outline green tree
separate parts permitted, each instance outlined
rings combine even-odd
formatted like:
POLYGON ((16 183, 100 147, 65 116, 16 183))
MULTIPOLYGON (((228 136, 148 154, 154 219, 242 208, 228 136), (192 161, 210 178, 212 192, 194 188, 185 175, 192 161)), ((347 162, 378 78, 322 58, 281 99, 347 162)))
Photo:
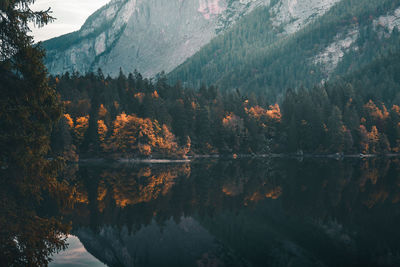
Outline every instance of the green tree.
POLYGON ((40 12, 33 12, 29 7, 35 0, 10 0, 0 2, 0 133, 0 239, 0 263, 5 266, 44 266, 49 262, 51 254, 65 247, 65 243, 62 237, 68 229, 55 218, 49 218, 39 215, 38 206, 45 199, 49 197, 56 198, 59 203, 65 203, 67 195, 66 187, 57 181, 56 172, 61 166, 60 162, 47 159, 50 146, 50 134, 53 127, 62 114, 62 109, 54 89, 48 86, 48 80, 46 70, 42 62, 44 54, 42 50, 33 44, 32 37, 28 36, 28 23, 33 22, 41 27, 52 20, 48 11, 40 12))
POLYGON ((328 139, 330 147, 331 152, 342 152, 344 148, 344 139, 346 130, 344 127, 342 120, 342 115, 340 110, 337 106, 333 106, 332 112, 329 118, 328 119, 328 125, 327 123, 328 130, 328 139))

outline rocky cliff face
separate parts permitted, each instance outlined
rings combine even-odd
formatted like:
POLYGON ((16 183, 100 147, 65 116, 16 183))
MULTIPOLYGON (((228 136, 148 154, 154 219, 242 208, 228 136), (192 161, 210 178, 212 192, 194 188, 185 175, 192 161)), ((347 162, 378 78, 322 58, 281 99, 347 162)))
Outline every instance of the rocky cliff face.
POLYGON ((321 16, 340 0, 281 0, 276 3, 271 9, 272 22, 273 26, 277 28, 282 27, 284 31, 283 32, 287 34, 291 34, 296 32, 312 21, 317 17, 321 16))
POLYGON ((146 77, 151 77, 162 71, 169 72, 177 67, 211 41, 217 35, 222 34, 239 20, 260 6, 268 6, 272 25, 281 37, 295 33, 326 12, 341 0, 191 0, 114 0, 91 15, 79 31, 50 40, 44 43, 47 53, 46 65, 52 74, 76 71, 84 73, 102 68, 105 74, 117 75, 121 67, 124 72, 132 72, 135 68, 146 77))
POLYGON ((114 0, 91 15, 79 31, 50 40, 44 43, 47 53, 46 65, 51 73, 57 74, 69 71, 78 71, 82 73, 94 71, 101 66, 104 73, 114 75, 118 73, 120 67, 126 72, 132 72, 135 68, 146 77, 150 77, 161 71, 170 71, 196 52, 218 34, 222 32, 237 20, 255 7, 261 5, 269 4, 269 0, 118 0, 114 0))

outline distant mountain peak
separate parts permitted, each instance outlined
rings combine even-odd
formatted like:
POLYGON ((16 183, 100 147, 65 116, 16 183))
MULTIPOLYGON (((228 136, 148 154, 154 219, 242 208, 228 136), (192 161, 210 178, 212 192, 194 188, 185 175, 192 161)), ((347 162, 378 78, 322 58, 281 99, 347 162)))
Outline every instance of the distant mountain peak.
POLYGON ((271 6, 270 10, 273 27, 285 29, 283 33, 290 34, 298 30, 309 22, 316 16, 320 15, 340 0, 189 0, 113 0, 90 16, 79 31, 52 39, 43 44, 47 51, 46 64, 51 74, 60 74, 66 72, 78 71, 84 73, 101 68, 105 74, 117 75, 121 67, 126 72, 132 72, 135 68, 146 77, 151 77, 162 71, 170 72, 175 68, 197 52, 214 38, 228 29, 240 19, 255 9, 261 6, 271 6))

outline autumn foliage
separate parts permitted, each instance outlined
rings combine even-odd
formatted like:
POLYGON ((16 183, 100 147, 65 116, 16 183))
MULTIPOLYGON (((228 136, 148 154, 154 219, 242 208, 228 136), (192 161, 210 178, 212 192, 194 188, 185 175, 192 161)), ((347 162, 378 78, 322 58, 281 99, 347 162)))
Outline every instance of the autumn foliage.
MULTIPOLYGON (((104 140, 105 144, 103 146, 106 151, 143 155, 148 156, 155 152, 165 155, 172 155, 178 153, 178 145, 175 140, 175 136, 170 131, 166 125, 161 125, 155 120, 146 119, 140 118, 135 115, 127 115, 124 113, 118 115, 113 123, 113 131, 108 140, 104 140)), ((99 125, 99 135, 100 131, 104 132, 104 125, 101 129, 99 125)), ((100 136, 104 136, 103 132, 100 136)))
POLYGON ((104 78, 100 70, 98 75, 90 74, 83 76, 76 75, 72 78, 66 74, 53 79, 54 84, 60 92, 65 104, 65 121, 71 131, 71 135, 78 152, 88 155, 116 155, 126 157, 182 157, 188 154, 238 154, 299 153, 329 154, 334 153, 363 154, 396 153, 400 152, 400 107, 396 103, 390 104, 375 99, 369 95, 363 96, 349 85, 343 86, 320 86, 310 89, 288 90, 281 100, 272 102, 262 96, 242 95, 240 91, 230 92, 221 92, 215 87, 202 86, 199 90, 183 88, 179 82, 173 86, 167 84, 165 77, 161 76, 155 81, 145 79, 137 72, 126 77, 122 72, 118 78, 104 78), (76 87, 71 93, 71 83, 76 87))

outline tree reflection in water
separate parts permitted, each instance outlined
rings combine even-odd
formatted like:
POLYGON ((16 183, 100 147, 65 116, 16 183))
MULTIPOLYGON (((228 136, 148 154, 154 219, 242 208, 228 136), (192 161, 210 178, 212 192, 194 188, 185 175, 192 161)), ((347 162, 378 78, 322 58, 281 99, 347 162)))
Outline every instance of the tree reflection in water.
POLYGON ((195 161, 190 164, 178 165, 119 165, 103 167, 81 166, 76 173, 75 196, 79 203, 70 214, 66 214, 73 222, 73 231, 92 254, 108 265, 141 266, 175 265, 226 266, 287 266, 292 264, 300 266, 352 266, 356 265, 375 266, 392 266, 399 263, 400 246, 398 242, 400 235, 397 225, 400 221, 400 176, 398 160, 319 160, 311 159, 300 162, 294 159, 250 160, 218 161, 195 161))
POLYGON ((21 260, 42 254, 42 260, 47 259, 51 252, 63 248, 62 239, 57 239, 68 230, 62 222, 72 222, 72 234, 76 235, 90 253, 102 262, 110 266, 310 266, 395 266, 400 264, 400 231, 397 226, 400 221, 400 165, 397 159, 388 160, 378 159, 356 160, 307 159, 300 161, 293 159, 245 159, 239 160, 197 160, 187 164, 133 165, 108 164, 104 166, 88 165, 72 166, 64 173, 70 183, 65 197, 75 203, 74 209, 66 209, 54 204, 47 204, 39 208, 31 204, 29 199, 22 201, 8 197, 10 189, 2 191, 2 204, 7 214, 2 217, 2 235, 8 243, 2 243, 10 255, 21 260), (43 219, 57 213, 58 217, 43 219))
POLYGON ((66 236, 70 228, 70 224, 66 223, 61 220, 61 215, 67 207, 71 207, 73 201, 68 184, 58 179, 47 177, 42 177, 42 180, 34 179, 31 180, 27 179, 21 180, 17 175, 14 179, 0 179, 0 260, 1 266, 46 266, 51 259, 51 255, 67 247, 65 242, 66 236))

